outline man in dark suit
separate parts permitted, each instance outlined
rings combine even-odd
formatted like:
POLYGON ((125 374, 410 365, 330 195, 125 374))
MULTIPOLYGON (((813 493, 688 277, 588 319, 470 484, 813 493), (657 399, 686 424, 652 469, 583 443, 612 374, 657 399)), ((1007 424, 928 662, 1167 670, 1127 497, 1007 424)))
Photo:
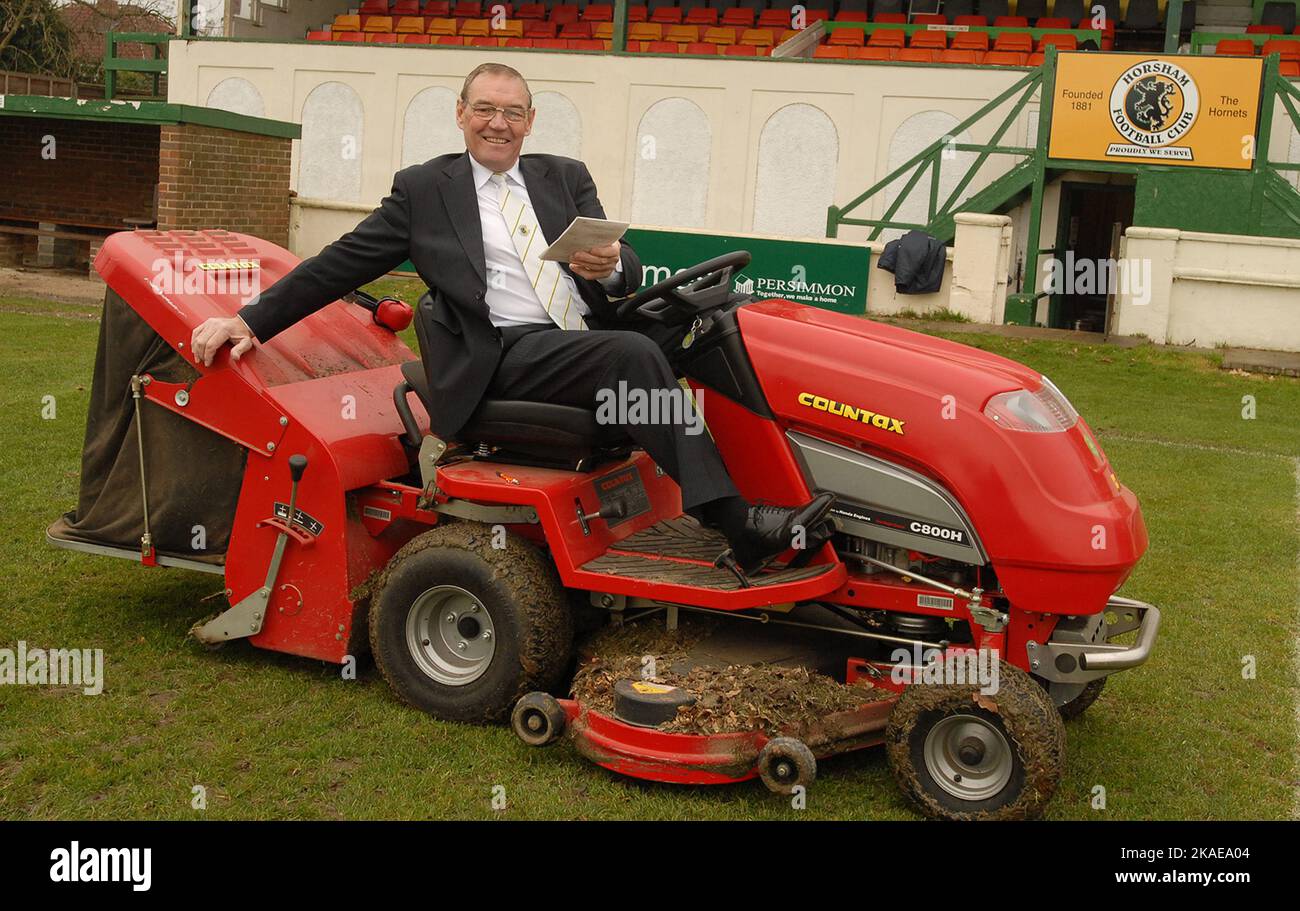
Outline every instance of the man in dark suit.
MULTIPOLYGON (((432 401, 431 428, 438 436, 453 439, 484 397, 542 401, 593 409, 600 390, 675 390, 677 381, 659 344, 644 334, 616 326, 615 302, 638 290, 642 264, 630 246, 618 242, 576 253, 565 267, 538 257, 577 215, 605 218, 592 178, 582 162, 556 156, 519 154, 536 115, 526 81, 514 68, 486 63, 468 74, 457 107, 457 121, 465 136, 467 152, 442 156, 396 173, 391 193, 357 228, 301 264, 229 319, 209 318, 192 333, 194 354, 208 364, 221 345, 233 342, 233 359, 346 293, 387 273, 409 258, 432 293, 421 302, 432 401)), ((813 527, 830 511, 828 494, 795 509, 753 506, 739 496, 709 435, 675 422, 625 424, 625 431, 682 487, 683 507, 702 521, 722 529, 742 566, 750 569, 789 546, 795 526, 813 527)))

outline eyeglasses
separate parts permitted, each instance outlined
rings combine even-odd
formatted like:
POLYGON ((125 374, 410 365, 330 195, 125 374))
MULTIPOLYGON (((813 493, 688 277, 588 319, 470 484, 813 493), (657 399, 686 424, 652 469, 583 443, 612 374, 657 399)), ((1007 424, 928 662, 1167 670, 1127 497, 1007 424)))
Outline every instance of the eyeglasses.
POLYGON ((486 103, 476 103, 470 106, 470 110, 475 117, 482 120, 492 120, 499 111, 509 123, 518 124, 524 121, 528 113, 526 109, 515 107, 502 108, 486 103))

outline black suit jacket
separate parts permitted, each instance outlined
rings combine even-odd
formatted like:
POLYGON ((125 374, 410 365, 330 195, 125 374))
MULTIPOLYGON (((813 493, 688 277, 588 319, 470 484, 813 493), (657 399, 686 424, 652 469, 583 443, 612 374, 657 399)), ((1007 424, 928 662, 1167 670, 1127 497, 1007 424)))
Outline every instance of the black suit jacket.
MULTIPOLYGON (((422 298, 416 317, 421 320, 427 350, 422 351, 434 404, 430 427, 438 437, 454 437, 478 405, 497 368, 502 351, 500 331, 491 324, 486 300, 487 273, 477 197, 468 152, 442 156, 397 172, 390 195, 352 231, 303 262, 238 312, 260 342, 264 341, 331 302, 392 270, 409 258, 432 293, 422 298)), ((520 157, 520 167, 540 228, 551 244, 577 215, 605 218, 590 172, 582 162, 558 156, 531 154, 520 157)), ((577 289, 599 324, 608 325, 614 318, 615 299, 631 293, 641 286, 641 260, 628 244, 622 244, 623 286, 608 292, 597 282, 573 276, 577 289)))

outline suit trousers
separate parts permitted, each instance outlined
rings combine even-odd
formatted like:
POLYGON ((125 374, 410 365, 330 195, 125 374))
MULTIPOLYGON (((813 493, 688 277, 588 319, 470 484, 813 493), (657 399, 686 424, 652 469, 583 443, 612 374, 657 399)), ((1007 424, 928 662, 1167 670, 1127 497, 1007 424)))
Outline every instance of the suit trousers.
MULTIPOLYGON (((488 397, 551 403, 596 410, 603 396, 618 395, 621 380, 628 392, 641 389, 648 398, 653 390, 682 391, 658 340, 634 330, 564 330, 553 324, 502 327, 502 343, 504 352, 487 392, 488 397)), ((712 438, 697 416, 693 424, 686 420, 667 420, 662 413, 627 422, 628 410, 616 407, 613 420, 681 487, 684 510, 718 498, 738 495, 712 438)))

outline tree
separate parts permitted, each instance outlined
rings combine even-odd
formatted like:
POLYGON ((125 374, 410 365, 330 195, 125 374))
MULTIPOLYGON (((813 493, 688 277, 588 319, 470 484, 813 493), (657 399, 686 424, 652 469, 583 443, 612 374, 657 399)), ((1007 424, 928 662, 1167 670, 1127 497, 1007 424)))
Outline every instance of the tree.
POLYGON ((47 74, 67 78, 76 78, 78 66, 76 59, 74 37, 52 0, 0 0, 0 69, 47 74))

